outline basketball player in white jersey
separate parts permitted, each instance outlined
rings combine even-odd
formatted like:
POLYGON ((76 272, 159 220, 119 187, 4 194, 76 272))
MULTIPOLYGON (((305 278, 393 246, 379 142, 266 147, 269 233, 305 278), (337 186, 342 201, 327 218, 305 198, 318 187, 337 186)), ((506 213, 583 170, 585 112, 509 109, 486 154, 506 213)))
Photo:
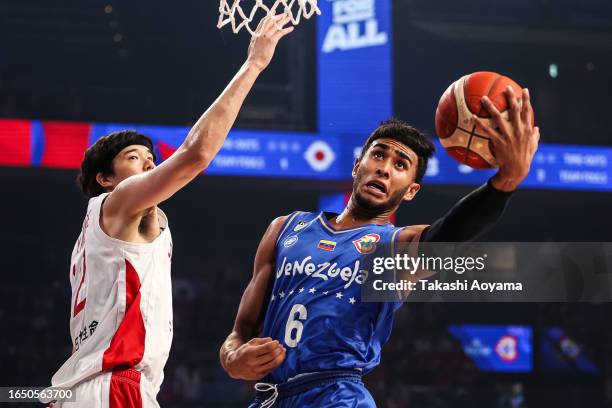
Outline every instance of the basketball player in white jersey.
POLYGON ((221 95, 196 123, 176 152, 156 168, 154 162, 153 147, 149 138, 132 131, 117 132, 101 138, 85 154, 78 181, 82 190, 90 198, 82 230, 73 250, 70 273, 72 292, 70 316, 70 329, 73 346, 73 353, 52 378, 52 386, 70 388, 76 396, 76 402, 57 402, 53 407, 90 408, 159 407, 156 397, 163 379, 163 369, 169 354, 172 337, 172 307, 170 269, 172 253, 172 241, 167 218, 157 205, 166 200, 206 169, 221 147, 238 114, 240 107, 261 71, 270 63, 279 40, 293 30, 291 26, 284 28, 291 20, 285 15, 278 15, 261 21, 259 35, 251 39, 247 60, 221 95))

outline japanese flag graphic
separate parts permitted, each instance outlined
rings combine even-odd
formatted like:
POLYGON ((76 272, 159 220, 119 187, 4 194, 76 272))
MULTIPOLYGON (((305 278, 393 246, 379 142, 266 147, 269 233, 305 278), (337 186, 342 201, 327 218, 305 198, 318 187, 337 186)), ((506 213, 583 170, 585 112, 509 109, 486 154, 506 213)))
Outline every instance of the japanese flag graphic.
POLYGON ((329 145, 325 142, 320 140, 312 143, 304 153, 304 157, 313 170, 320 172, 326 171, 332 164, 335 160, 336 156, 334 152, 329 145))

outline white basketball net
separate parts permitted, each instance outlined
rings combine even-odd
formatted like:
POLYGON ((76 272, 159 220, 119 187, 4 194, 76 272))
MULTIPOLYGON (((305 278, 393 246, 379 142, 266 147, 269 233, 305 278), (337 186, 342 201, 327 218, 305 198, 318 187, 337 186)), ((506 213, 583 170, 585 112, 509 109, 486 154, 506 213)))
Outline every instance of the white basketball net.
POLYGON ((321 13, 317 5, 317 0, 275 0, 274 4, 270 7, 263 3, 264 0, 220 0, 220 5, 219 9, 220 15, 217 27, 221 28, 226 25, 231 23, 233 32, 238 33, 244 26, 252 35, 256 35, 256 31, 259 21, 253 21, 258 11, 264 11, 268 16, 278 14, 288 13, 291 17, 292 25, 298 25, 302 17, 309 19, 315 14, 320 15, 321 13), (255 1, 255 4, 250 11, 246 12, 242 8, 241 3, 250 3, 255 1))

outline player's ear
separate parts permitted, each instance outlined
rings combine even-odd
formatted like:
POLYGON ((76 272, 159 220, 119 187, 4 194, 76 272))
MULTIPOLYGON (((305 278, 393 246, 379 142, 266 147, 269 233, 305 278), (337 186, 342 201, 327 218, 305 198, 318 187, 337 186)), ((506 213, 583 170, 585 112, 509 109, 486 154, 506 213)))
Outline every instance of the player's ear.
POLYGON ((109 175, 102 172, 98 172, 96 175, 96 180, 99 185, 106 189, 114 187, 113 186, 112 176, 109 175))
POLYGON ((360 165, 361 157, 360 158, 356 158, 355 161, 354 166, 352 172, 352 177, 355 178, 357 174, 358 169, 360 165))
POLYGON ((411 201, 416 195, 420 190, 421 187, 420 184, 415 182, 416 183, 412 183, 406 193, 404 194, 403 199, 405 201, 411 201))

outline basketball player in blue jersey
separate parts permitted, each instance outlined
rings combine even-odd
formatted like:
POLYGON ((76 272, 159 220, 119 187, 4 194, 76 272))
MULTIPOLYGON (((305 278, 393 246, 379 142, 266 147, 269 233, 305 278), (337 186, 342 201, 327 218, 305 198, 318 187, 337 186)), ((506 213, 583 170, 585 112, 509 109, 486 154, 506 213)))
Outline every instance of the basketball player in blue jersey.
POLYGON ((500 169, 494 177, 460 201, 443 217, 430 226, 421 225, 397 228, 388 222, 401 203, 416 198, 427 164, 435 149, 430 140, 417 130, 397 120, 385 122, 371 134, 354 166, 352 196, 342 214, 297 212, 273 220, 262 238, 255 257, 253 277, 243 295, 233 330, 220 349, 221 364, 233 379, 266 381, 256 385, 257 395, 252 407, 375 407, 375 403, 360 378, 379 364, 382 347, 390 337, 394 313, 400 307, 398 302, 360 303, 360 289, 366 277, 359 264, 362 255, 371 251, 378 245, 395 241, 405 242, 464 241, 473 239, 499 220, 511 194, 527 175, 539 141, 539 130, 532 125, 532 111, 528 90, 523 90, 522 103, 509 88, 506 93, 510 108, 509 120, 503 117, 485 96, 482 103, 495 120, 498 128, 493 128, 477 118, 473 118, 491 138, 500 169))

